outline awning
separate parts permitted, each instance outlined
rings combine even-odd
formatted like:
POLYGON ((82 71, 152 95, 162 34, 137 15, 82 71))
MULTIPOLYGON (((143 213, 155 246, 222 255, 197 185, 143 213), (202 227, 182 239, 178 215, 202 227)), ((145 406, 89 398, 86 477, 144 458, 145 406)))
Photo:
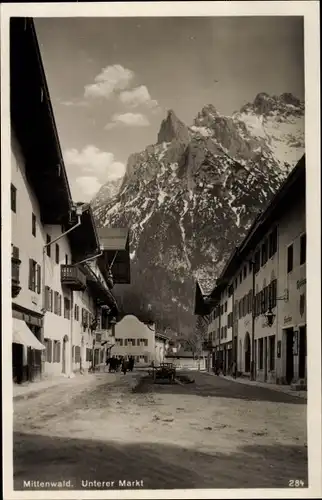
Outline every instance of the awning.
POLYGON ((13 338, 12 342, 15 343, 20 344, 39 350, 44 350, 45 346, 39 342, 39 341, 27 325, 25 321, 16 318, 12 318, 13 322, 13 338))

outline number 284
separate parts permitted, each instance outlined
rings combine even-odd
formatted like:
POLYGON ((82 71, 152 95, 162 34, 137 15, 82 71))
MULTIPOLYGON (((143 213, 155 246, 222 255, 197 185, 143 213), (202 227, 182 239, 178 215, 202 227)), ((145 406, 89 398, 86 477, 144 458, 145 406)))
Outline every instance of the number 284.
POLYGON ((293 480, 289 480, 289 487, 304 487, 304 481, 302 480, 295 479, 297 480, 291 479, 293 480))

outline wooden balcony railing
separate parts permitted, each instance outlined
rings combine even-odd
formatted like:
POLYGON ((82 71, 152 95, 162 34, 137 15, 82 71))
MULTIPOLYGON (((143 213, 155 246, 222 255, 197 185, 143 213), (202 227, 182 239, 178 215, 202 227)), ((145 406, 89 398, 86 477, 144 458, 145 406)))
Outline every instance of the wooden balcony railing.
POLYGON ((86 287, 86 277, 84 273, 77 267, 72 265, 61 265, 61 283, 66 286, 74 290, 84 290, 86 287))

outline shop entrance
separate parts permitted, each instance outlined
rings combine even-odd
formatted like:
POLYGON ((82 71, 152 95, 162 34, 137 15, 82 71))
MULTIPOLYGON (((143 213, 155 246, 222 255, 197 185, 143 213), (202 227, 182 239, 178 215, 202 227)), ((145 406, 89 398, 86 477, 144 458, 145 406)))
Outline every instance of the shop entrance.
POLYGON ((246 333, 244 343, 244 353, 245 373, 249 373, 250 372, 251 356, 250 337, 249 333, 247 331, 246 333))
POLYGON ((284 330, 285 331, 286 343, 286 380, 287 384, 291 383, 294 377, 294 358, 293 351, 294 333, 293 328, 289 328, 284 330))
POLYGON ((306 349, 307 351, 306 342, 306 325, 299 328, 299 378, 301 379, 305 379, 306 377, 306 349))

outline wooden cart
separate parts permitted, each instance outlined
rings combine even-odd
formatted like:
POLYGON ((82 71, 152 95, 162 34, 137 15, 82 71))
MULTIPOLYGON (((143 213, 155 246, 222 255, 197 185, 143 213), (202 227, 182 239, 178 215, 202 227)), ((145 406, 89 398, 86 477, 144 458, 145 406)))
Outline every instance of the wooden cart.
POLYGON ((154 368, 153 372, 153 376, 154 382, 155 383, 162 380, 168 380, 169 383, 174 383, 175 381, 176 372, 176 368, 174 364, 170 363, 161 363, 160 366, 154 368))

